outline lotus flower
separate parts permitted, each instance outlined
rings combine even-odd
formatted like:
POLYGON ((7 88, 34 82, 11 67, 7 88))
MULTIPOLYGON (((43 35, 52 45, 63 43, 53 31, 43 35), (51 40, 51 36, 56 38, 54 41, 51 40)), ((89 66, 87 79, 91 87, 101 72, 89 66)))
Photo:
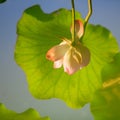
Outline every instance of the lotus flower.
MULTIPOLYGON (((90 60, 90 53, 88 49, 79 42, 79 39, 83 36, 84 32, 84 27, 83 23, 79 20, 76 20, 75 23, 75 44, 73 45, 71 40, 69 40, 65 38, 63 40, 59 45, 54 46, 49 50, 48 51, 46 55, 46 58, 51 61, 54 62, 54 68, 58 68, 62 67, 63 64, 64 72, 65 72, 69 74, 70 75, 74 73, 80 69, 81 69, 86 66, 87 66, 90 60)), ((71 25, 71 32, 73 28, 71 25)))

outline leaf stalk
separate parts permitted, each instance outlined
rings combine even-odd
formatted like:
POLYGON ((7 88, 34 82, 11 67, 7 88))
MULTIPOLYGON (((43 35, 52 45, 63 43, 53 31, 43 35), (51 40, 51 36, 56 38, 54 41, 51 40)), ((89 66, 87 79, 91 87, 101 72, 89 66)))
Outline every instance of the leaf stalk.
POLYGON ((72 43, 74 43, 75 39, 75 7, 74 0, 71 0, 72 6, 72 28, 73 26, 72 31, 72 43))

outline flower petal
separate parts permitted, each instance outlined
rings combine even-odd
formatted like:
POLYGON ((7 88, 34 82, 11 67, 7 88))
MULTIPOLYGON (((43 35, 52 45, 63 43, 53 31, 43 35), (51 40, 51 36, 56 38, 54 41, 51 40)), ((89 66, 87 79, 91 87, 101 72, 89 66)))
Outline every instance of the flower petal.
POLYGON ((62 67, 63 61, 63 59, 61 59, 54 62, 54 68, 58 68, 62 67))
MULTIPOLYGON (((75 34, 77 38, 83 37, 82 36, 84 33, 84 25, 81 20, 75 20, 75 34)), ((73 26, 71 26, 71 34, 72 32, 73 26)))
POLYGON ((90 61, 90 52, 88 48, 79 43, 76 47, 77 51, 80 53, 81 53, 82 58, 82 62, 81 63, 80 68, 82 68, 88 65, 90 61))
POLYGON ((63 57, 68 49, 69 47, 69 46, 65 41, 60 44, 53 47, 49 50, 48 51, 46 55, 46 57, 47 59, 52 61, 56 61, 62 58, 63 58, 63 57))
POLYGON ((68 73, 68 74, 72 74, 76 72, 76 71, 80 69, 81 61, 81 55, 76 52, 75 48, 70 48, 66 53, 64 57, 63 62, 64 71, 68 73))

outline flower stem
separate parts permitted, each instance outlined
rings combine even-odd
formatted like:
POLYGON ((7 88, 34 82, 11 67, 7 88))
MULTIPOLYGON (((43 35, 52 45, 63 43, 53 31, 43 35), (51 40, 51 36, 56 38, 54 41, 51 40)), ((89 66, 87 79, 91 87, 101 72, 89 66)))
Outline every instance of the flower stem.
POLYGON ((84 31, 85 29, 87 24, 90 17, 91 17, 93 9, 92 11, 92 0, 88 0, 88 13, 85 19, 84 27, 84 31))
POLYGON ((72 28, 73 26, 72 31, 72 42, 76 41, 75 40, 75 7, 74 0, 71 0, 72 6, 72 28))

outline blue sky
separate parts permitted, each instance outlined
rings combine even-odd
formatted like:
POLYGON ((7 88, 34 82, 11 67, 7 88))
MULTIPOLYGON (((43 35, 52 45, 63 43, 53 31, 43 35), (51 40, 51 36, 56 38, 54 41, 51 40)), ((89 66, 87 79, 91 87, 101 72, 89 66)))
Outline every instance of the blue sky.
MULTIPOLYGON (((37 100, 33 98, 30 94, 28 90, 26 79, 26 78, 23 72, 16 64, 14 60, 14 48, 16 40, 17 35, 16 34, 16 25, 24 10, 29 7, 35 4, 39 4, 45 12, 49 13, 53 11, 62 7, 62 8, 66 8, 70 9, 71 7, 70 0, 9 0, 5 3, 0 5, 0 102, 4 103, 8 108, 14 110, 18 112, 21 112, 30 107, 34 108, 40 112, 42 116, 46 116, 46 115, 50 116, 52 120, 91 120, 93 119, 90 113, 89 109, 89 105, 85 106, 82 110, 74 110, 67 107, 63 101, 57 100, 56 99, 41 101, 43 100, 37 100)), ((120 13, 119 15, 120 7, 120 0, 93 0, 93 14, 90 20, 90 23, 95 24, 100 24, 108 28, 113 34, 117 39, 120 45, 120 29, 119 31, 120 25, 120 13)), ((75 0, 75 3, 77 11, 81 12, 84 18, 87 13, 87 0, 75 0)))

